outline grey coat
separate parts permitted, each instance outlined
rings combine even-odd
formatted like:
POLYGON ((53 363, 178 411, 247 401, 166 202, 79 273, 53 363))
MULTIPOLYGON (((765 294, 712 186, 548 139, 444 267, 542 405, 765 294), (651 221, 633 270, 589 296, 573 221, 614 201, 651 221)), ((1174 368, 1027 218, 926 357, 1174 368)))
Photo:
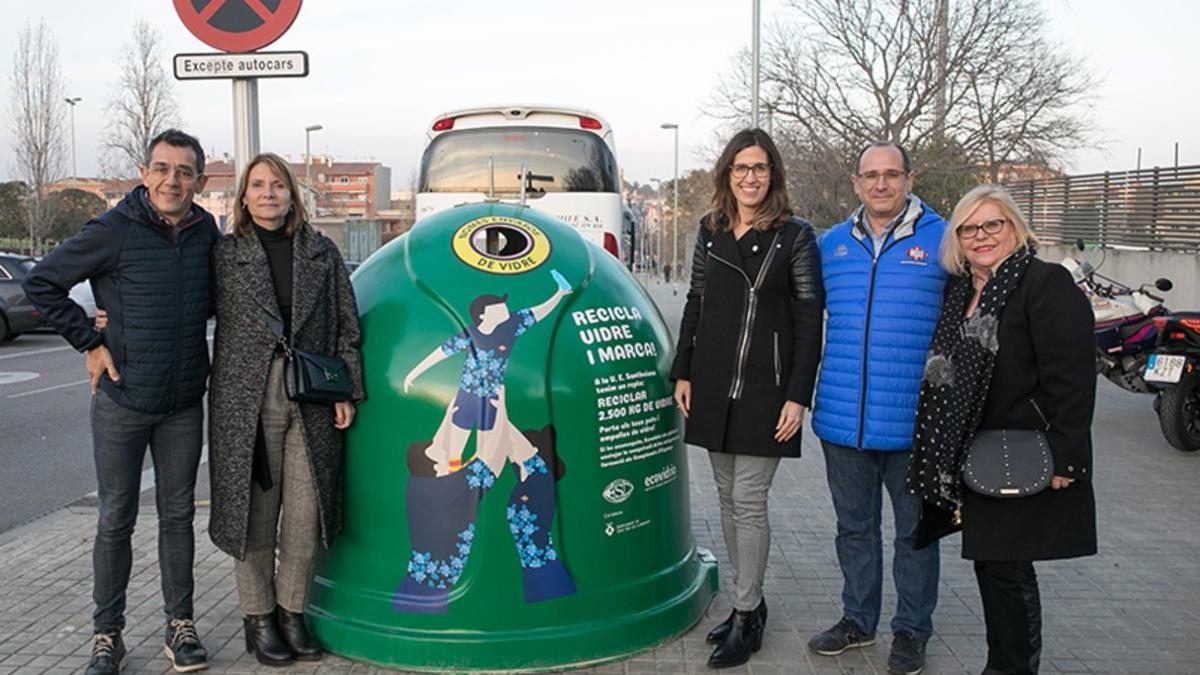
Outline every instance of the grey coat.
MULTIPOLYGON (((213 253, 217 319, 209 400, 210 449, 209 456, 212 497, 209 531, 212 541, 225 552, 243 560, 246 550, 253 457, 258 420, 276 340, 268 326, 267 315, 282 321, 265 252, 256 236, 227 235, 216 243, 213 253)), ((293 248, 293 307, 291 327, 293 346, 304 351, 339 356, 346 362, 354 384, 353 402, 363 400, 360 327, 355 299, 341 255, 332 241, 303 223, 295 232, 293 248)), ((299 404, 303 429, 319 505, 321 542, 327 549, 342 525, 343 432, 334 429, 332 404, 299 404)))

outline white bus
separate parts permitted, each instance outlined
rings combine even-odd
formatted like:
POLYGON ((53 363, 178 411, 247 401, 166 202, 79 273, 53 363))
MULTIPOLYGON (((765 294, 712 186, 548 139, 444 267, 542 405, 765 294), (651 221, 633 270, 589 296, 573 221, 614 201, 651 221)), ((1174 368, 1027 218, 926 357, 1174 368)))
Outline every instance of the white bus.
POLYGON ((415 206, 417 219, 464 203, 479 202, 490 196, 507 201, 517 201, 523 189, 527 204, 574 226, 585 238, 626 262, 630 252, 624 236, 624 209, 611 127, 597 114, 588 110, 559 107, 514 105, 456 110, 438 115, 429 126, 421 165, 415 206))

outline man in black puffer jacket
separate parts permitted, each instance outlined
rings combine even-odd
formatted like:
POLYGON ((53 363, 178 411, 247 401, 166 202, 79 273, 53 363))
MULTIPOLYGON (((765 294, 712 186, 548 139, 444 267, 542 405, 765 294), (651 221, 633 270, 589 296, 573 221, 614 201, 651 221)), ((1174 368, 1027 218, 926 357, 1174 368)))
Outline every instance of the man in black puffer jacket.
POLYGON ((178 673, 206 669, 208 661, 193 624, 194 490, 202 444, 203 398, 209 366, 205 324, 211 313, 210 251, 219 234, 211 214, 192 203, 205 184, 203 150, 197 139, 177 130, 166 130, 150 142, 141 183, 115 207, 92 220, 38 263, 23 283, 27 295, 55 329, 86 356, 93 395, 91 417, 99 502, 98 524, 93 553, 94 581, 94 633, 88 675, 119 674, 127 653, 123 641, 125 595, 132 564, 131 538, 137 514, 141 471, 147 445, 153 454, 159 523, 159 558, 166 617, 165 653, 178 673), (98 306, 107 312, 107 327, 99 332, 68 295, 70 287, 89 279, 98 306))

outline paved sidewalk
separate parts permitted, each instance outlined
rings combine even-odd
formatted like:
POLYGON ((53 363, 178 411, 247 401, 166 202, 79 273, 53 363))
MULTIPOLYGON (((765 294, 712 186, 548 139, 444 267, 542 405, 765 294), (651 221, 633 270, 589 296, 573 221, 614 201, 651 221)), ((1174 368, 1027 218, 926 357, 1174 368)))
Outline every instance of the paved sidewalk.
MULTIPOLYGON (((1039 565, 1046 625, 1043 672, 1200 673, 1200 590, 1196 518, 1200 459, 1154 445, 1100 448, 1101 555, 1093 558, 1039 565)), ((809 655, 803 647, 810 635, 839 619, 840 578, 832 546, 834 532, 820 451, 811 435, 805 438, 805 458, 783 463, 772 493, 773 548, 765 587, 772 611, 763 651, 737 673, 883 673, 889 641, 885 620, 876 646, 834 659, 809 655)), ((90 551, 96 509, 86 505, 67 508, 6 535, 0 550, 0 673, 74 673, 87 658, 90 625, 90 551)), ((207 510, 202 507, 197 521, 196 617, 216 673, 279 672, 261 668, 243 652, 230 560, 211 545, 206 535, 207 510)), ((942 580, 927 673, 979 672, 982 668, 984 652, 983 626, 970 565, 959 559, 956 540, 943 545, 942 580)), ((143 507, 135 540, 135 563, 130 590, 126 639, 131 649, 130 673, 169 673, 161 653, 161 602, 155 549, 153 508, 143 507)), ((719 595, 704 621, 680 639, 630 660, 583 672, 608 673, 703 673, 709 649, 702 640, 709 627, 728 612, 728 599, 719 595)), ((720 539, 717 507, 704 452, 691 450, 693 518, 698 543, 713 550, 721 560, 721 583, 727 586, 729 569, 720 539)), ((320 665, 295 666, 286 672, 356 673, 385 672, 329 656, 320 665)), ((895 606, 889 583, 884 616, 895 606)))
MULTIPOLYGON (((1138 397, 1102 382, 1095 429, 1101 555, 1087 559, 1039 564, 1045 626, 1042 673, 1200 673, 1200 456, 1172 451, 1160 437, 1148 397, 1138 397)), ((833 548, 834 525, 820 448, 806 429, 803 458, 783 462, 770 497, 774 539, 765 586, 771 613, 764 647, 747 666, 725 672, 764 674, 839 673, 883 673, 891 638, 886 625, 896 603, 889 579, 885 584, 884 616, 876 645, 835 659, 810 655, 804 647, 809 637, 840 618, 840 577, 833 548)), ((90 634, 91 552, 96 508, 85 501, 0 535, 0 675, 80 672, 87 659, 90 634)), ((230 559, 212 546, 207 535, 207 508, 202 505, 197 518, 196 605, 198 627, 216 673, 390 673, 329 655, 321 662, 280 670, 261 667, 244 652, 230 559)), ((980 673, 986 648, 980 605, 970 564, 960 559, 957 538, 943 542, 940 595, 926 673, 980 673)), ((170 673, 162 651, 162 620, 152 501, 145 499, 135 537, 135 559, 128 604, 129 673, 170 673)), ((704 634, 729 612, 728 598, 721 594, 699 625, 677 640, 627 660, 579 673, 707 673, 704 634)), ((691 449, 693 523, 698 544, 712 550, 721 562, 721 588, 729 587, 729 568, 721 538, 715 492, 704 451, 691 449)), ((676 317, 681 300, 660 284, 650 288, 669 318, 676 317)), ((890 519, 884 530, 886 560, 890 558, 890 519)))

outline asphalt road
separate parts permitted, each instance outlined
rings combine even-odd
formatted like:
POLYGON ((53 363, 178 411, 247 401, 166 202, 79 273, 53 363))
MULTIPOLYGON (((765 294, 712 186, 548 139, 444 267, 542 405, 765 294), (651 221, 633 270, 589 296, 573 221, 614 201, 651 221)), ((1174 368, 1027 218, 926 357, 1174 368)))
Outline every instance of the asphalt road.
MULTIPOLYGON (((24 334, 12 341, 0 343, 0 533, 61 507, 87 498, 96 488, 89 419, 91 396, 84 365, 84 356, 73 349, 58 335, 47 330, 24 334)), ((205 479, 198 490, 198 499, 207 498, 207 483, 205 479)), ((149 485, 153 472, 146 472, 143 483, 149 485)), ((148 452, 145 467, 151 467, 148 452)))
MULTIPOLYGON (((84 358, 53 333, 39 331, 0 345, 0 533, 61 507, 85 499, 96 490, 88 418, 91 398, 83 365, 84 358)), ((1160 467, 1164 481, 1172 481, 1172 464, 1183 459, 1162 438, 1149 396, 1130 394, 1102 380, 1099 390, 1094 434, 1099 452, 1102 445, 1121 444, 1139 448, 1145 458, 1144 471, 1160 467)), ((648 288, 672 330, 676 331, 683 304, 683 286, 676 295, 670 285, 649 281, 648 288)), ((202 466, 196 499, 207 499, 207 470, 202 466)), ((144 483, 148 486, 153 472, 146 471, 144 483)))

